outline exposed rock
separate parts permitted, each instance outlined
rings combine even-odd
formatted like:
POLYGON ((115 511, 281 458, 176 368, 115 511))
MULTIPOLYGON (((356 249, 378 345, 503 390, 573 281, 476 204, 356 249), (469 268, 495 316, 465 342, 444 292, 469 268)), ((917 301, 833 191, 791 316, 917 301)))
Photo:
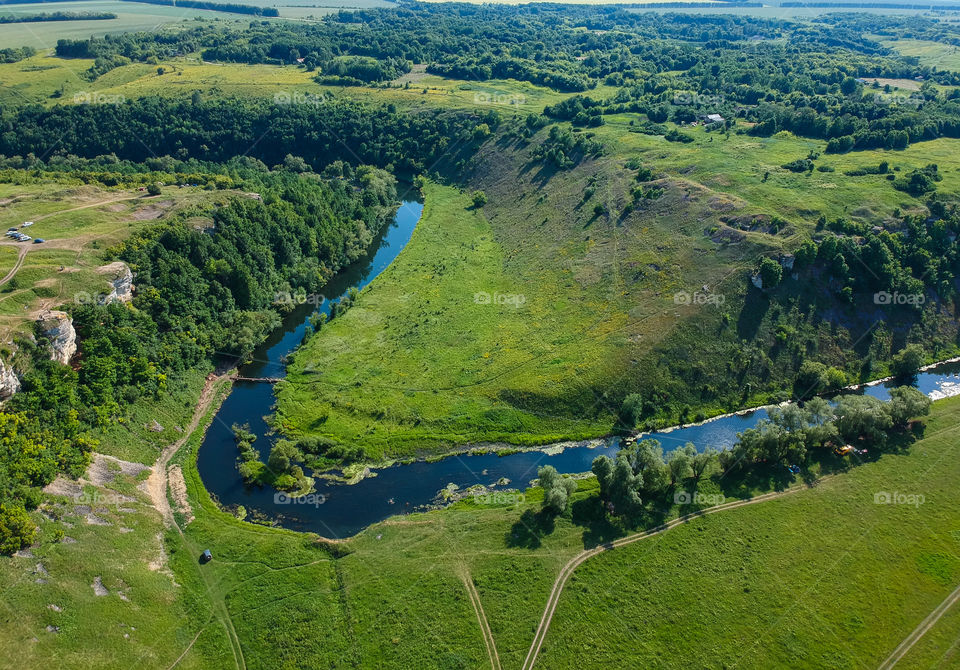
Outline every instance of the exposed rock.
POLYGON ((153 432, 163 432, 164 428, 155 418, 151 423, 147 425, 147 429, 153 432))
POLYGON ((751 276, 751 281, 754 286, 759 289, 763 289, 763 284, 761 275, 756 274, 751 276))
POLYGON ((14 371, 11 366, 6 365, 2 359, 0 359, 0 400, 6 400, 20 390, 21 386, 20 380, 14 371))
POLYGON ((41 314, 38 320, 45 335, 50 341, 51 351, 50 358, 64 365, 68 364, 77 350, 76 335, 72 320, 66 312, 49 310, 41 314))
POLYGON ((792 270, 794 266, 795 259, 794 255, 786 254, 780 257, 780 263, 783 268, 788 271, 792 270))
POLYGON ((108 589, 103 585, 102 579, 100 576, 96 576, 93 582, 92 587, 94 591, 96 596, 107 596, 109 593, 108 589))
POLYGON ((109 304, 115 302, 121 302, 126 303, 132 301, 134 288, 133 281, 133 273, 127 264, 121 261, 119 261, 100 267, 97 271, 102 274, 108 275, 108 280, 111 286, 111 291, 106 297, 104 303, 109 304))

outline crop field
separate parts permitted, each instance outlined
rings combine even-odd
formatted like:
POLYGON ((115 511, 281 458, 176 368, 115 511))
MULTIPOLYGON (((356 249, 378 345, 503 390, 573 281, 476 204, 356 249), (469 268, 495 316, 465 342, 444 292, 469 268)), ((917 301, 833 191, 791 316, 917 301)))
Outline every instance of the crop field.
POLYGON ((81 39, 115 33, 157 30, 161 26, 181 23, 200 18, 228 22, 240 22, 238 16, 221 12, 108 0, 79 0, 75 2, 59 2, 54 5, 43 3, 5 6, 0 11, 6 15, 25 15, 45 13, 54 11, 75 12, 109 12, 117 15, 117 19, 97 20, 55 21, 49 22, 5 24, 0 25, 0 43, 6 47, 29 46, 39 49, 53 49, 58 39, 81 39))

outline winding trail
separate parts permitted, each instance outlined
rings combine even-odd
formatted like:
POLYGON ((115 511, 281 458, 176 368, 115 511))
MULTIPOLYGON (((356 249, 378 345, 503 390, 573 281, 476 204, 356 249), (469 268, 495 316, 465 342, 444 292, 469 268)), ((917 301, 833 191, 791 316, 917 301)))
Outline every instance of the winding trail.
MULTIPOLYGON (((191 419, 181 438, 164 448, 153 467, 153 471, 146 481, 145 489, 152 501, 154 506, 160 513, 166 526, 175 528, 186 550, 195 552, 196 548, 191 546, 181 528, 176 522, 167 494, 169 483, 168 465, 170 460, 187 441, 197 428, 217 396, 216 391, 219 382, 235 373, 233 369, 221 374, 211 373, 207 378, 191 419)), ((199 574, 209 593, 212 606, 220 612, 218 618, 227 635, 237 668, 241 670, 247 670, 239 638, 228 610, 222 597, 216 597, 216 591, 206 571, 198 570, 199 574)), ((192 641, 173 665, 178 664, 193 645, 192 641)))
POLYGON ((564 587, 576 568, 587 560, 604 552, 664 533, 673 528, 696 518, 775 499, 810 488, 826 478, 822 478, 813 484, 793 487, 783 491, 767 493, 747 500, 739 500, 709 508, 685 515, 660 526, 615 540, 582 552, 571 559, 565 564, 557 578, 549 595, 545 609, 533 641, 523 664, 522 670, 532 670, 547 633, 564 587))
POLYGON ((958 587, 935 609, 912 631, 880 666, 878 670, 889 670, 895 666, 910 650, 939 620, 950 608, 960 600, 960 587, 958 587))
POLYGON ((480 598, 467 568, 463 566, 460 573, 460 576, 464 584, 480 625, 491 666, 493 670, 501 670, 501 663, 496 648, 495 642, 481 603, 480 598))

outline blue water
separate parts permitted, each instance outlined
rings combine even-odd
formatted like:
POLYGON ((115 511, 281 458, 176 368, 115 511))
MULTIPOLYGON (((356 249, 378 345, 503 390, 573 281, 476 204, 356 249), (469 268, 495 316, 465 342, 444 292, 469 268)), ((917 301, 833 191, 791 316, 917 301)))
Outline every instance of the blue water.
MULTIPOLYGON (((247 423, 258 438, 255 444, 265 459, 273 440, 264 417, 273 411, 273 386, 265 383, 237 382, 208 430, 198 455, 198 469, 206 487, 223 505, 240 505, 264 514, 288 529, 314 532, 329 538, 344 538, 390 516, 412 511, 430 503, 441 489, 452 483, 463 489, 479 483, 495 489, 501 477, 511 481, 506 487, 525 488, 543 465, 552 465, 561 473, 588 472, 594 458, 601 454, 612 455, 620 448, 620 439, 611 438, 589 446, 584 442, 551 455, 541 451, 528 451, 505 455, 455 455, 433 463, 419 462, 386 468, 354 485, 331 483, 318 477, 315 495, 298 504, 269 489, 245 487, 235 467, 237 451, 230 425, 247 423)), ((365 287, 391 263, 410 239, 422 213, 423 204, 406 200, 400 207, 393 222, 377 240, 368 256, 339 274, 326 287, 327 295, 335 300, 344 295, 351 286, 365 287)), ((764 408, 746 413, 720 418, 697 425, 652 433, 644 437, 658 439, 666 452, 692 442, 700 451, 709 447, 724 449, 734 445, 738 433, 752 427, 769 415, 764 408)), ((286 318, 282 327, 254 353, 255 361, 240 368, 241 377, 280 377, 285 374, 284 358, 301 343, 312 307, 303 307, 286 318)), ((953 363, 919 374, 915 384, 928 394, 946 382, 960 382, 960 364, 953 363)), ((886 400, 892 384, 878 384, 858 391, 886 400)), ((329 315, 331 300, 327 300, 316 309, 329 315)))

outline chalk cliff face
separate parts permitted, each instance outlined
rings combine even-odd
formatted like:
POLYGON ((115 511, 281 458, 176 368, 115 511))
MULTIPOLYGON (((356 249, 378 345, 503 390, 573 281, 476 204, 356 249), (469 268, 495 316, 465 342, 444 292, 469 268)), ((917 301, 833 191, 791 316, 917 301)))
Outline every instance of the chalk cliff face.
POLYGON ((106 296, 105 303, 119 302, 128 303, 133 299, 133 273, 126 263, 118 261, 98 268, 98 272, 107 275, 111 286, 111 292, 106 296))
POLYGON ((45 335, 50 340, 51 348, 51 359, 59 362, 65 365, 69 363, 77 348, 75 331, 72 320, 67 313, 60 311, 49 311, 42 313, 38 320, 45 335))
POLYGON ((0 358, 0 400, 6 400, 19 391, 21 386, 20 381, 13 369, 0 358))

